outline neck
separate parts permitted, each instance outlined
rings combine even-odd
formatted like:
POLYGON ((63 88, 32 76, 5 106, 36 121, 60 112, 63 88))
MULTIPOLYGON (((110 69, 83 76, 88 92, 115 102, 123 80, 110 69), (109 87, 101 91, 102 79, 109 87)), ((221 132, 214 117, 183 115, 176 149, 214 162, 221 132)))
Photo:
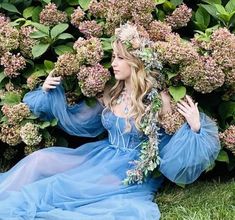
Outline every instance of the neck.
POLYGON ((130 80, 125 80, 125 84, 124 82, 126 90, 128 94, 131 94, 131 85, 130 80))

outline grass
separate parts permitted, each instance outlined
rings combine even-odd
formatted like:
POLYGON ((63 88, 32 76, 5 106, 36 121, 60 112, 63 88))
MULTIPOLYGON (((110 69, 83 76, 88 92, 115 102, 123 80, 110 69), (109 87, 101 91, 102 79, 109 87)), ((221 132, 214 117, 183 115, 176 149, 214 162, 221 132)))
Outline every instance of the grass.
POLYGON ((235 182, 233 178, 231 181, 225 182, 216 181, 212 182, 207 182, 203 181, 188 185, 184 188, 171 184, 167 184, 162 191, 157 194, 156 199, 156 203, 158 204, 161 214, 161 220, 235 220, 235 182))

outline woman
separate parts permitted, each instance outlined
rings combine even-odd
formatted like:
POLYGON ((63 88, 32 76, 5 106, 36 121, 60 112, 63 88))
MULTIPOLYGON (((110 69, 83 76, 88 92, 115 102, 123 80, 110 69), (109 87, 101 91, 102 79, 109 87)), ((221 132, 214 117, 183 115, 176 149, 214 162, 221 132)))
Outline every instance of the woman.
MULTIPOLYGON (((161 184, 164 176, 177 183, 191 183, 214 161, 219 151, 219 142, 217 128, 214 122, 203 114, 199 114, 197 105, 192 102, 191 98, 187 97, 188 102, 181 101, 178 105, 179 111, 185 118, 187 122, 172 136, 166 134, 163 129, 158 129, 155 141, 160 138, 158 147, 159 155, 154 155, 159 158, 159 170, 163 175, 154 179, 147 167, 148 175, 144 176, 141 170, 136 169, 140 156, 140 150, 143 143, 147 143, 148 137, 142 130, 142 119, 150 103, 144 101, 146 97, 152 90, 157 83, 149 66, 149 60, 143 62, 141 53, 132 52, 141 52, 138 46, 130 49, 123 38, 125 34, 130 37, 123 28, 116 33, 117 38, 113 45, 113 57, 112 66, 117 82, 111 90, 106 90, 102 99, 94 107, 90 108, 83 102, 72 107, 67 107, 60 77, 53 77, 51 73, 45 81, 42 87, 27 94, 24 99, 33 113, 45 119, 50 119, 55 117, 59 119, 59 126, 71 135, 94 137, 106 130, 108 131, 108 138, 100 141, 85 144, 75 149, 59 147, 53 147, 36 151, 22 160, 9 171, 0 175, 0 219, 14 219, 21 220, 30 219, 76 220, 80 219, 89 220, 138 220, 155 220, 161 218, 157 205, 152 202, 154 193, 161 184), (137 175, 131 171, 138 171, 137 175)), ((152 119, 171 110, 169 97, 166 92, 161 92, 162 106, 152 119)), ((136 29, 133 36, 137 37, 134 42, 135 46, 141 42, 136 29)), ((150 66, 155 66, 153 61, 150 66)))

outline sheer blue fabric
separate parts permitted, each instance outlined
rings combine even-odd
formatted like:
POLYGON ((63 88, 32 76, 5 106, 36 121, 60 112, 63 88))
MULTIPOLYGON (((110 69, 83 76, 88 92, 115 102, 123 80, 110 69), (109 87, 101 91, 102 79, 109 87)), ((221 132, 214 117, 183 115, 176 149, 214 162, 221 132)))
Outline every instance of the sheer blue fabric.
MULTIPOLYGON (((138 160, 141 142, 147 138, 136 129, 133 124, 130 132, 125 132, 125 119, 115 115, 108 108, 104 108, 98 103, 94 108, 90 108, 83 102, 71 108, 67 107, 62 87, 57 88, 45 94, 40 88, 27 94, 24 99, 34 113, 43 118, 58 118, 60 127, 70 134, 89 137, 97 135, 105 129, 108 131, 108 138, 100 141, 85 144, 75 149, 71 149, 63 147, 52 147, 39 150, 24 158, 9 171, 0 175, 0 219, 15 220, 31 220, 35 219, 60 220, 76 220, 80 219, 89 220, 155 220, 160 218, 160 213, 157 205, 152 200, 154 194, 163 181, 163 176, 156 178, 150 177, 145 183, 138 185, 123 185, 122 181, 126 176, 126 171, 134 166, 128 162, 137 158, 138 160)), ((220 148, 217 129, 214 122, 202 113, 201 118, 202 127, 199 133, 195 133, 185 124, 172 136, 166 134, 161 130, 160 154, 161 158, 160 170, 166 177, 175 182, 184 183, 189 183, 195 180, 207 166, 214 162, 220 148)))

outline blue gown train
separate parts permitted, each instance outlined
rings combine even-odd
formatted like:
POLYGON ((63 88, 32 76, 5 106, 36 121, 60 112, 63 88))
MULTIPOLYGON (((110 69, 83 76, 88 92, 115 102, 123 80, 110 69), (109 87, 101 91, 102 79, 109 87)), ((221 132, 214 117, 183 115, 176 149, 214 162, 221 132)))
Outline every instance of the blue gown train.
POLYGON ((57 88, 46 93, 40 88, 26 94, 23 100, 34 114, 44 119, 58 118, 61 129, 72 135, 94 137, 106 130, 108 131, 108 137, 100 141, 85 144, 75 149, 63 147, 52 147, 39 150, 31 154, 23 159, 7 172, 0 174, 0 220, 32 220, 36 219, 53 220, 154 220, 160 219, 160 213, 157 205, 152 201, 154 194, 161 184, 164 176, 174 182, 184 184, 190 183, 197 179, 206 168, 213 163, 218 154, 220 147, 217 128, 214 122, 204 114, 200 112, 201 128, 198 133, 193 132, 186 122, 173 136, 167 134, 161 128, 160 143, 159 147, 161 162, 158 168, 163 175, 157 178, 150 177, 144 184, 123 185, 122 181, 126 176, 126 171, 134 166, 128 162, 138 158, 141 143, 146 137, 138 131, 132 123, 131 131, 125 133, 125 119, 117 116, 107 108, 103 108, 98 102, 92 107, 88 107, 84 101, 68 108, 63 89, 60 85, 57 88))

